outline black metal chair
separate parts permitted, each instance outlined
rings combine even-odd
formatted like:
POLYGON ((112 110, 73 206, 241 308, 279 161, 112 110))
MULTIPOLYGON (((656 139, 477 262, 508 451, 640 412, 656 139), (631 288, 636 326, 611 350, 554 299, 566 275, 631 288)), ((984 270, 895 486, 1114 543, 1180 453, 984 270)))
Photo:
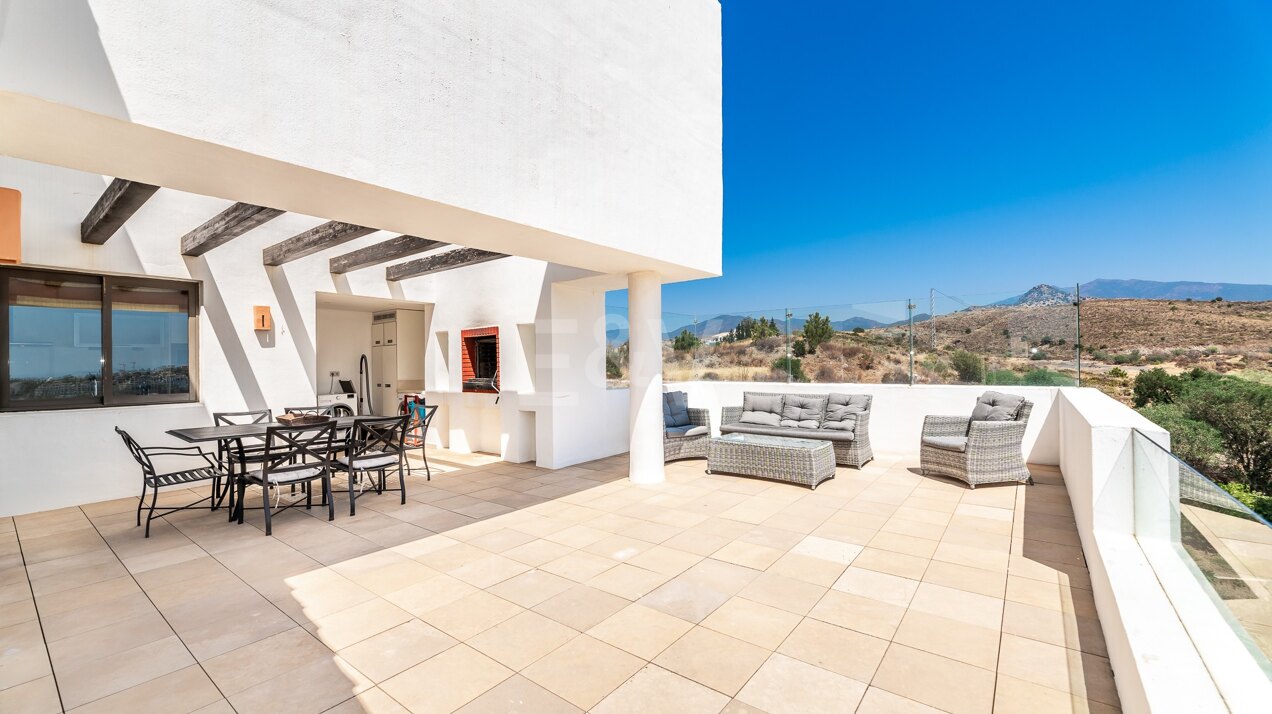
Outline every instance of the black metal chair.
MULTIPOLYGON (((331 488, 331 462, 329 457, 335 431, 334 423, 306 426, 271 426, 266 429, 264 458, 259 468, 249 470, 237 476, 237 518, 240 525, 244 520, 244 501, 248 484, 261 486, 266 535, 272 535, 272 519, 274 512, 270 505, 270 490, 278 491, 280 487, 302 485, 307 510, 312 507, 312 483, 316 480, 321 482, 323 499, 320 504, 328 507, 328 520, 334 520, 334 505, 331 488)), ((296 501, 276 510, 280 512, 294 506, 296 501)))
POLYGON ((406 473, 405 438, 409 415, 394 417, 356 417, 350 430, 345 454, 333 461, 334 467, 348 474, 348 485, 350 516, 355 515, 356 499, 362 495, 361 486, 363 476, 372 473, 378 474, 378 479, 373 484, 376 493, 397 490, 401 492, 401 503, 405 504, 406 497, 405 478, 406 473), (399 489, 387 489, 387 472, 396 468, 399 478, 399 489))
POLYGON ((325 406, 289 407, 283 409, 282 413, 287 414, 289 413, 296 414, 327 416, 331 417, 336 415, 334 413, 336 405, 329 405, 325 406))
POLYGON ((228 476, 212 456, 197 446, 183 447, 166 446, 152 447, 141 447, 125 430, 115 427, 131 454, 141 467, 143 474, 143 487, 137 509, 137 527, 141 526, 141 513, 145 504, 147 488, 152 492, 146 520, 145 537, 148 539, 152 520, 175 512, 194 508, 204 501, 209 501, 209 510, 216 510, 219 506, 217 495, 223 477, 228 481, 228 476), (184 506, 165 509, 156 515, 157 496, 160 488, 171 486, 187 486, 203 481, 212 481, 212 495, 184 506), (205 464, 188 469, 159 473, 153 462, 153 457, 181 457, 187 459, 201 458, 205 464))
MULTIPOLYGON (((421 402, 415 402, 409 405, 410 422, 408 426, 406 444, 408 448, 419 448, 424 465, 427 480, 431 480, 431 470, 427 460, 426 447, 426 438, 429 427, 434 416, 438 409, 438 405, 426 405, 421 402)), ((413 468, 407 461, 408 472, 413 473, 413 468)))
MULTIPOLYGON (((265 440, 263 436, 238 439, 236 445, 232 446, 226 441, 217 442, 217 459, 231 475, 236 473, 236 461, 238 466, 237 472, 246 472, 248 464, 259 464, 264 460, 265 440)), ((265 424, 274 421, 270 409, 245 411, 213 413, 214 426, 232 425, 265 424)), ((232 521, 235 511, 234 484, 231 479, 226 479, 224 493, 219 494, 219 502, 229 497, 228 507, 232 521)))

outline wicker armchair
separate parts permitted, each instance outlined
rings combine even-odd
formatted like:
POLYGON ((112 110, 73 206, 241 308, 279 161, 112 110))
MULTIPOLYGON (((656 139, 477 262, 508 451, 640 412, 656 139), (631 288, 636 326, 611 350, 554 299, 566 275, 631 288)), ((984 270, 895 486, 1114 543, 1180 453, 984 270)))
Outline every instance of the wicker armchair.
POLYGON ((690 436, 677 436, 665 432, 664 439, 664 462, 690 458, 706 458, 710 437, 710 431, 709 410, 700 408, 689 408, 690 421, 694 427, 706 427, 706 433, 701 433, 690 436))
POLYGON ((920 455, 922 473, 948 476, 960 479, 974 489, 979 484, 1006 482, 1033 483, 1022 454, 1022 443, 1032 403, 1022 399, 1013 419, 1002 421, 974 420, 970 417, 948 416, 926 416, 923 428, 920 455))

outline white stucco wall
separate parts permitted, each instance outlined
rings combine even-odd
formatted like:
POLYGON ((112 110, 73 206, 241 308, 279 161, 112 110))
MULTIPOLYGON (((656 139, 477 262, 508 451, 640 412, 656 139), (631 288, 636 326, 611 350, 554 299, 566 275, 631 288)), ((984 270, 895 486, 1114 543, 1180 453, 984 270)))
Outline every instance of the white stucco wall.
MULTIPOLYGON (((376 0, 224 0, 213 3, 117 0, 44 0, 0 4, 0 88, 479 212, 626 252, 719 274, 721 238, 721 40, 719 0, 680 0, 664 3, 629 0, 440 1, 376 0)), ((332 218, 341 218, 343 195, 323 197, 332 218)), ((234 190, 232 176, 215 177, 224 197, 234 190)))

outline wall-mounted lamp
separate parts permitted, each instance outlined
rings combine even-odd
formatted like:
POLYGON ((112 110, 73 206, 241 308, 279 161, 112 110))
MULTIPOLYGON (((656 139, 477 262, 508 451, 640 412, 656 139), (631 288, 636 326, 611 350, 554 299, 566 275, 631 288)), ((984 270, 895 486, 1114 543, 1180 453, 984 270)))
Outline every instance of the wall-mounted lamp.
POLYGON ((0 188, 0 264, 17 264, 21 262, 21 192, 15 189, 5 188, 0 188))
POLYGON ((253 313, 254 331, 267 331, 272 330, 272 322, 270 306, 253 306, 253 313))

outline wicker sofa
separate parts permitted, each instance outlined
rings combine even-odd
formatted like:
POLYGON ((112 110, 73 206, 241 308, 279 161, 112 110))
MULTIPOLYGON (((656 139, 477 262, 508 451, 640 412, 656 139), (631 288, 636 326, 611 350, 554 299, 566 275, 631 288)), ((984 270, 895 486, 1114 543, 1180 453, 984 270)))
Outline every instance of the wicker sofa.
POLYGON ((709 412, 705 409, 687 407, 687 395, 683 392, 665 392, 663 396, 664 438, 664 462, 681 459, 694 458, 706 458, 710 436, 709 412))
POLYGON ((974 489, 979 484, 1010 482, 1033 483, 1022 454, 1022 444, 1028 419, 1033 405, 1023 397, 990 391, 980 395, 971 417, 949 416, 926 416, 921 441, 920 460, 922 473, 948 476, 960 479, 974 489))
POLYGON ((860 467, 873 458, 869 434, 871 395, 827 394, 793 394, 744 392, 742 406, 722 408, 721 433, 749 433, 828 441, 833 445, 836 464, 860 467))

